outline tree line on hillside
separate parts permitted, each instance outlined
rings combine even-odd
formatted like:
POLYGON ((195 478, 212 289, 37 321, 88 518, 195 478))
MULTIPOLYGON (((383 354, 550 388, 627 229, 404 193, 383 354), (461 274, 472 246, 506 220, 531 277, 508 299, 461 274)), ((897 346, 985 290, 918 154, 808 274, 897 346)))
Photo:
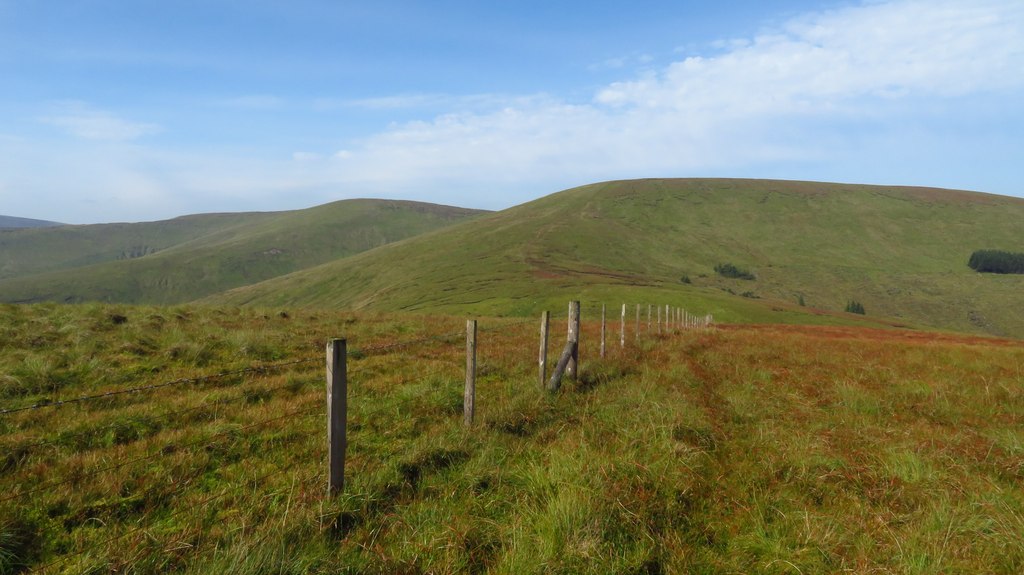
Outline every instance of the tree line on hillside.
POLYGON ((714 269, 718 274, 724 277, 748 280, 755 280, 756 276, 748 270, 738 267, 731 263, 719 264, 715 265, 714 269))
POLYGON ((1015 274, 1024 274, 1024 253, 1017 253, 1000 250, 977 250, 971 255, 968 263, 969 267, 980 273, 1015 274))

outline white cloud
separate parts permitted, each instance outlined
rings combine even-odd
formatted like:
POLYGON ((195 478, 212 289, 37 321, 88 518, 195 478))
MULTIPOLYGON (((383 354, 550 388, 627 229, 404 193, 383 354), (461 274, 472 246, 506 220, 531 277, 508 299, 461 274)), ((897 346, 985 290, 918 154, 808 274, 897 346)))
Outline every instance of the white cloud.
POLYGON ((72 102, 57 105, 55 113, 40 118, 41 122, 60 128, 75 137, 88 140, 123 141, 128 141, 159 132, 161 128, 157 124, 134 122, 123 119, 109 112, 94 109, 82 103, 72 102))
POLYGON ((831 110, 834 104, 862 96, 901 97, 916 95, 956 96, 978 91, 1020 86, 1024 81, 1024 4, 1019 2, 928 0, 913 0, 883 4, 874 4, 805 16, 787 23, 783 28, 747 41, 732 42, 724 53, 710 57, 691 57, 671 65, 658 74, 612 85, 597 94, 597 103, 744 115, 831 110))
POLYGON ((534 97, 496 110, 452 112, 430 120, 399 124, 348 149, 337 176, 344 182, 416 190, 456 181, 484 186, 543 183, 571 177, 579 183, 606 178, 722 171, 738 173, 757 165, 814 163, 858 151, 850 148, 888 137, 908 117, 927 124, 928 107, 937 108, 936 115, 958 114, 971 96, 1009 93, 1015 102, 1024 83, 1024 4, 1017 0, 897 0, 804 15, 754 38, 724 42, 712 55, 690 57, 597 90, 591 102, 574 104, 548 97, 534 97), (876 132, 844 138, 844 130, 876 132))
MULTIPOLYGON (((296 208, 343 197, 397 197, 488 208, 503 208, 568 186, 612 178, 678 176, 788 177, 862 182, 959 186, 1008 194, 1012 190, 990 187, 984 178, 1002 168, 1019 193, 1019 158, 1024 152, 1024 2, 1017 0, 895 0, 803 15, 752 38, 726 40, 701 52, 690 47, 673 64, 656 66, 635 55, 627 67, 647 70, 600 88, 577 102, 545 94, 520 96, 411 94, 360 100, 318 100, 315 110, 378 111, 404 117, 428 117, 435 110, 447 110, 428 120, 396 123, 383 131, 357 141, 319 139, 264 153, 257 148, 176 150, 145 146, 135 140, 160 129, 78 103, 58 105, 43 121, 89 141, 21 142, 0 140, 0 198, 8 209, 29 217, 77 222, 151 218, 202 211, 296 208), (62 170, 50 169, 59 156, 62 170), (42 204, 53 213, 39 213, 42 204)), ((277 105, 279 101, 258 96, 234 100, 237 106, 277 105)))

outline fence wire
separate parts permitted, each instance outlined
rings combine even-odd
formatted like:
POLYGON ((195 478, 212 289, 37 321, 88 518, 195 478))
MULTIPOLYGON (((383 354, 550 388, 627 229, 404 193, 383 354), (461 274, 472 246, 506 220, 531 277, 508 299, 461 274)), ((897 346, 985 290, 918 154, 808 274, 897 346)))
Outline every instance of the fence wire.
POLYGON ((116 396, 135 393, 190 383, 198 383, 243 374, 264 372, 301 364, 322 361, 321 357, 296 360, 274 364, 250 367, 203 376, 178 379, 161 383, 120 390, 56 401, 47 401, 27 406, 0 410, 0 416, 24 411, 55 407, 116 396))

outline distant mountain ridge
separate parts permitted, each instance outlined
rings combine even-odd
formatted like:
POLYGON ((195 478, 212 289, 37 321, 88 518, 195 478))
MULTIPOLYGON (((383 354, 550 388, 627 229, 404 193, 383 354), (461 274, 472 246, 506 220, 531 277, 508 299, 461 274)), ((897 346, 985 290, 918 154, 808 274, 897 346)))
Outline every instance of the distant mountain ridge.
POLYGON ((790 181, 692 178, 612 181, 577 187, 494 213, 412 202, 352 199, 305 210, 263 214, 207 214, 154 223, 11 230, 0 233, 0 302, 85 301, 168 304, 196 301, 203 304, 357 309, 523 316, 563 308, 567 299, 633 305, 671 304, 727 322, 865 324, 920 327, 1024 337, 1024 308, 1018 305, 1024 277, 976 273, 966 263, 976 249, 1023 251, 1024 199, 957 190, 790 181), (726 278, 727 264, 747 273, 726 278), (867 314, 844 313, 852 301, 867 314))
POLYGON ((23 303, 46 301, 69 302, 92 301, 165 304, 181 303, 239 286, 246 285, 358 253, 479 215, 483 211, 415 202, 361 199, 340 201, 302 210, 280 212, 194 215, 164 221, 132 224, 110 224, 10 231, 0 235, 0 301, 23 303))
POLYGON ((0 229, 15 229, 52 227, 66 225, 57 222, 9 216, 0 215, 0 229))

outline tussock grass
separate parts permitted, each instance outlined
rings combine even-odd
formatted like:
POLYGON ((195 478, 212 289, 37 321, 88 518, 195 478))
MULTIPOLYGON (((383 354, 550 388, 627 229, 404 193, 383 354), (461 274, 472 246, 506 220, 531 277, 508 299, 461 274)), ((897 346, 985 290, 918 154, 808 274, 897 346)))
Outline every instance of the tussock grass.
POLYGON ((742 327, 646 337, 596 359, 598 325, 583 323, 581 377, 554 396, 541 391, 536 372, 535 324, 482 319, 475 427, 466 430, 461 415, 464 350, 459 338, 380 350, 384 344, 457 333, 464 319, 292 310, 43 306, 3 309, 0 373, 11 378, 30 359, 46 377, 82 372, 85 377, 3 395, 3 408, 256 365, 270 358, 322 357, 325 340, 343 334, 357 353, 350 358, 348 475, 343 495, 326 498, 322 365, 315 362, 0 417, 0 498, 35 489, 30 495, 0 502, 0 574, 50 566, 46 572, 213 573, 818 573, 845 572, 944 573, 1016 573, 1024 569, 1024 431, 1024 347, 1014 342, 835 328, 742 327), (191 342, 206 351, 205 365, 197 365, 195 353, 169 353, 191 342), (54 359, 51 351, 74 341, 65 358, 54 359), (104 320, 116 312, 129 320, 119 325, 104 320), (44 332, 53 348, 32 344, 44 332))

